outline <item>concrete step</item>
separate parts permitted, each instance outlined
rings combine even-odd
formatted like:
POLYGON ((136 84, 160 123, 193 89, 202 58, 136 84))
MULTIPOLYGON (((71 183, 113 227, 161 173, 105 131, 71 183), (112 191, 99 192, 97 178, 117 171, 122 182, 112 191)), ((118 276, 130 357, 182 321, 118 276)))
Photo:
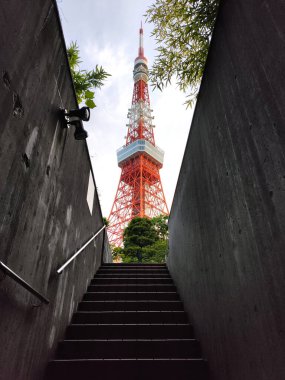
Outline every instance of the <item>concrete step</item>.
POLYGON ((169 274, 169 273, 168 269, 164 268, 158 269, 160 268, 154 269, 150 269, 130 268, 117 268, 119 269, 113 268, 100 268, 96 274, 114 274, 118 273, 141 274, 169 274))
POLYGON ((96 278, 109 278, 114 276, 114 277, 118 278, 122 277, 127 278, 129 277, 134 278, 157 278, 155 277, 164 278, 171 278, 170 274, 168 273, 160 273, 159 275, 155 273, 150 273, 146 274, 142 273, 123 273, 117 272, 119 273, 112 274, 106 273, 102 274, 98 273, 93 277, 96 278))
POLYGON ((140 359, 121 359, 117 360, 111 359, 76 359, 71 360, 56 360, 50 363, 48 368, 46 380, 54 380, 63 379, 76 380, 80 379, 89 380, 99 379, 110 380, 157 380, 161 379, 166 380, 171 380, 175 379, 184 380, 205 380, 207 375, 207 366, 203 359, 140 359))
POLYGON ((105 263, 107 264, 103 264, 100 268, 140 268, 144 269, 167 268, 167 265, 165 264, 154 264, 156 263, 151 264, 147 264, 129 263, 117 263, 119 264, 111 263, 105 263))
POLYGON ((170 278, 152 277, 154 278, 142 277, 141 278, 135 277, 118 277, 114 275, 113 277, 96 277, 90 281, 92 285, 103 284, 173 284, 173 280, 169 277, 170 278))
POLYGON ((155 311, 150 311, 85 311, 76 312, 73 316, 72 323, 77 324, 85 324, 108 323, 114 324, 118 323, 122 324, 133 323, 131 324, 138 323, 188 323, 187 314, 183 311, 155 311))
POLYGON ((193 333, 193 327, 189 324, 121 324, 71 324, 67 329, 66 339, 80 340, 85 339, 165 339, 194 338, 193 333))
POLYGON ((174 292, 176 291, 176 287, 172 284, 150 284, 152 283, 144 284, 123 284, 119 283, 117 284, 113 283, 115 284, 101 284, 91 285, 89 286, 87 291, 90 292, 117 292, 115 291, 124 292, 145 292, 149 291, 156 292, 174 292))
POLYGON ((174 339, 164 340, 160 339, 152 340, 143 339, 141 340, 67 340, 60 342, 57 353, 57 359, 85 359, 104 358, 108 359, 131 358, 150 358, 197 358, 201 356, 198 342, 194 339, 174 339))
POLYGON ((163 311, 161 310, 170 311, 183 311, 183 305, 181 301, 177 300, 166 301, 160 300, 147 300, 149 301, 139 300, 135 301, 129 300, 120 301, 122 300, 113 301, 111 300, 109 301, 84 301, 79 303, 78 310, 81 311, 125 311, 145 311, 149 310, 156 311, 163 311))
POLYGON ((162 292, 156 292, 152 291, 144 292, 135 291, 131 292, 119 291, 108 291, 110 292, 96 290, 95 292, 90 292, 86 293, 83 297, 83 301, 100 300, 134 300, 132 301, 139 300, 177 300, 179 299, 178 295, 175 291, 173 292, 166 291, 162 292))

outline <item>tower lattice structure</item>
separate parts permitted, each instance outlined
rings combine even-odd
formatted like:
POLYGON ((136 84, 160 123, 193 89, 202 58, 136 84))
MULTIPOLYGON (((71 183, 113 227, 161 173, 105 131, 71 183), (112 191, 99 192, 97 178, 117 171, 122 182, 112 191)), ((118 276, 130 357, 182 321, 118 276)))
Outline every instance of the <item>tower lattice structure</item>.
POLYGON ((128 129, 125 145, 117 151, 118 166, 122 169, 118 187, 109 218, 108 234, 110 243, 115 246, 122 246, 124 227, 135 217, 147 217, 151 218, 163 214, 169 214, 165 198, 159 172, 163 165, 164 152, 155 144, 152 110, 150 104, 148 86, 148 69, 147 60, 144 55, 143 40, 143 29, 141 25, 139 33, 139 49, 138 56, 135 60, 133 73, 134 85, 132 100, 132 104, 127 116, 129 121, 127 125, 128 129))

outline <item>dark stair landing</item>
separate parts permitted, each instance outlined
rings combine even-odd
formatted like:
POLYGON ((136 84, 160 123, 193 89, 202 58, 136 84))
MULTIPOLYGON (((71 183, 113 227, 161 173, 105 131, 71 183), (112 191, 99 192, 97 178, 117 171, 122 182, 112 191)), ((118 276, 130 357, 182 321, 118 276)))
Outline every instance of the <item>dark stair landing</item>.
POLYGON ((97 272, 73 317, 71 325, 67 329, 65 340, 59 343, 55 360, 49 363, 45 379, 50 380, 64 379, 133 380, 204 380, 208 379, 206 364, 201 355, 198 343, 194 336, 192 327, 188 320, 166 265, 158 264, 104 264, 97 272))

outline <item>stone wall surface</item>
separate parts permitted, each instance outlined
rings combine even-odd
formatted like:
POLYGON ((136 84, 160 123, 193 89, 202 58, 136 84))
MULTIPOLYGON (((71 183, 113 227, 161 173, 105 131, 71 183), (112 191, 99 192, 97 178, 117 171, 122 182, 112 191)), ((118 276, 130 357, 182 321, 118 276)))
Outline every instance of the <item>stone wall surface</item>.
MULTIPOLYGON (((37 380, 41 378, 47 362, 52 354, 88 284, 101 262, 103 233, 96 240, 96 246, 92 244, 59 276, 55 271, 103 225, 102 216, 95 185, 92 215, 86 201, 90 172, 94 180, 86 142, 74 140, 73 129, 64 129, 59 112, 59 108, 71 108, 77 106, 68 64, 63 36, 55 2, 50 0, 32 1, 9 0, 0 2, 0 74, 0 260, 51 301, 49 305, 33 306, 40 304, 36 298, 0 270, 0 380, 37 380)), ((107 250, 105 261, 110 260, 107 250)))
POLYGON ((283 0, 263 1, 224 0, 221 5, 184 157, 170 216, 170 252, 168 264, 202 345, 203 352, 208 360, 213 379, 238 380, 279 380, 285 378, 285 296, 285 122, 285 4, 283 0))

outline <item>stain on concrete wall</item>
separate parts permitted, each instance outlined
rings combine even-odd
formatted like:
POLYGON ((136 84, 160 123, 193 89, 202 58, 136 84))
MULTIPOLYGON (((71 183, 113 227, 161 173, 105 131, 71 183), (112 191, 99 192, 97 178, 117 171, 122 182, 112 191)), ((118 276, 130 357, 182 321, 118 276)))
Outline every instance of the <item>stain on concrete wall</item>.
MULTIPOLYGON (((41 379, 47 362, 52 354, 88 284, 101 262, 103 233, 96 240, 96 247, 92 243, 61 276, 57 275, 55 271, 103 225, 97 192, 95 191, 92 216, 89 210, 86 198, 91 167, 86 142, 74 140, 73 130, 64 129, 59 118, 59 108, 72 108, 77 106, 69 70, 61 28, 55 2, 50 0, 21 2, 12 0, 0 4, 0 74, 0 259, 20 276, 50 300, 50 304, 37 307, 37 299, 7 276, 0 272, 0 380, 41 379)), ((111 256, 105 255, 106 262, 111 256)))
POLYGON ((212 42, 175 195, 170 218, 170 254, 168 260, 169 267, 179 289, 209 363, 214 379, 241 380, 265 379, 278 380, 285 377, 284 351, 285 313, 285 237, 285 73, 284 69, 285 53, 285 5, 283 1, 259 1, 227 0, 222 3, 212 42))

